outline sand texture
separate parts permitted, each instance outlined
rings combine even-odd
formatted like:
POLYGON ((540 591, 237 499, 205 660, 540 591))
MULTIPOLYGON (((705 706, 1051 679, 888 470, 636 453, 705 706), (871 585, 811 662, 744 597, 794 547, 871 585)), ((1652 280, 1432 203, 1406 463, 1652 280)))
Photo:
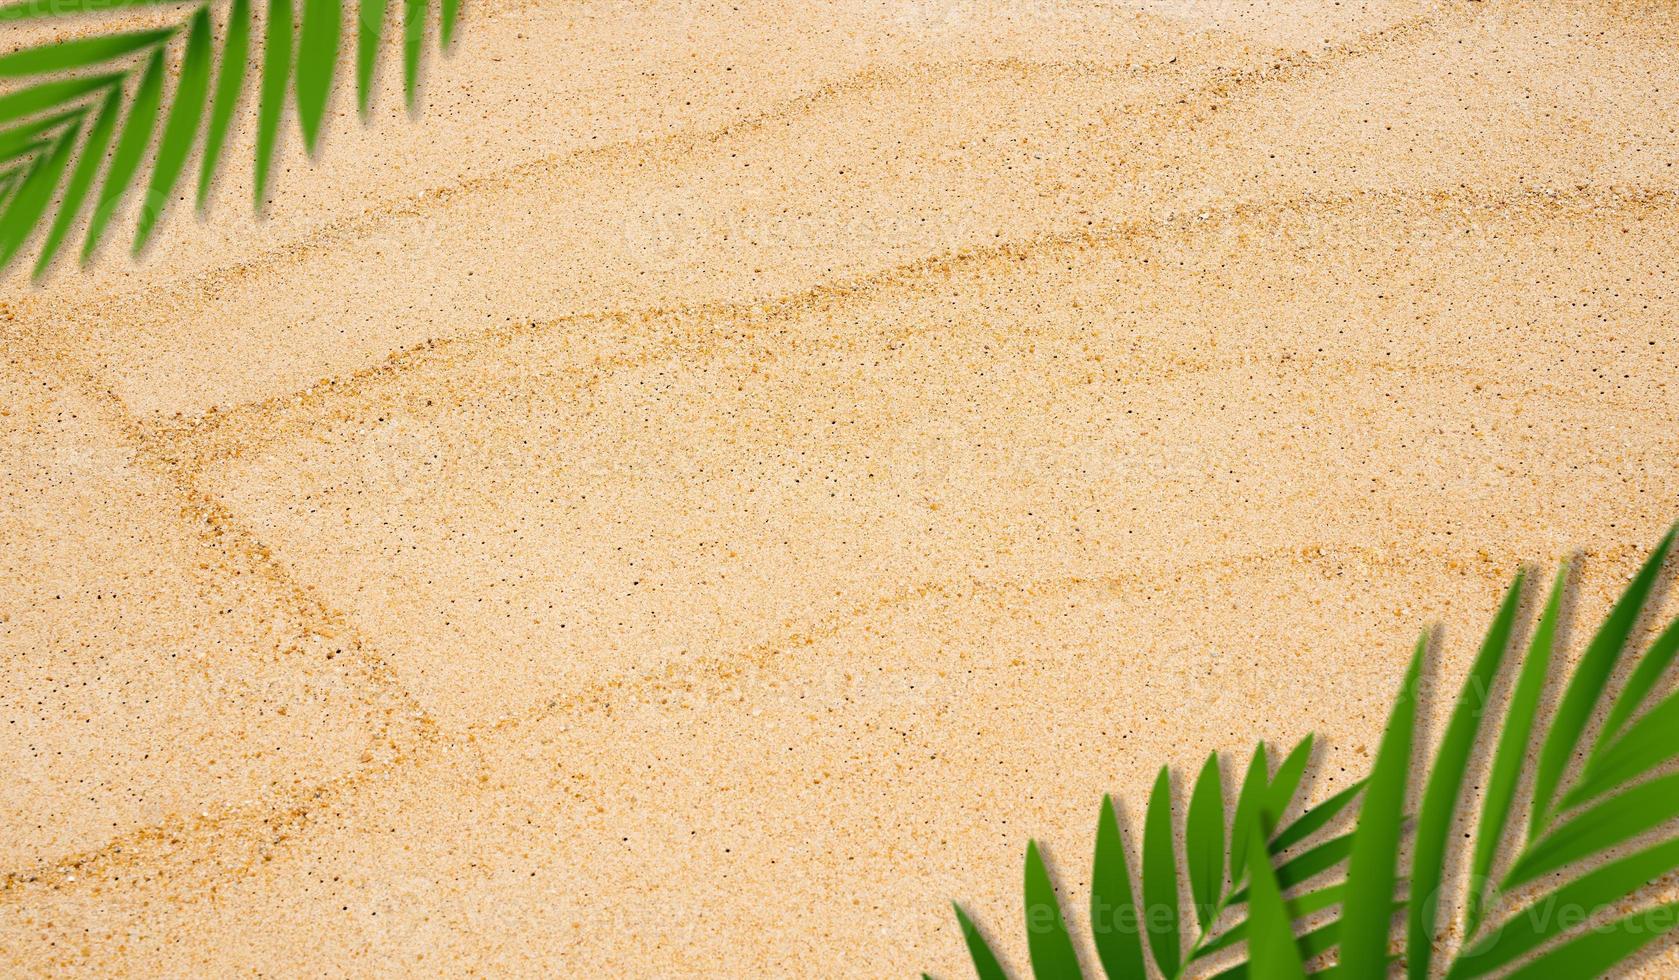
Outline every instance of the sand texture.
MULTIPOLYGON (((427 67, 421 116, 409 119, 389 65, 367 126, 341 91, 316 162, 289 136, 266 217, 250 215, 250 118, 234 131, 214 208, 198 222, 183 198, 138 262, 119 244, 34 286, 13 269, 0 292, 0 972, 164 975, 971 976, 949 900, 973 909, 1013 966, 1026 965, 1018 876, 1028 837, 1043 841, 1074 919, 1081 919, 1098 801, 1113 792, 1133 830, 1156 769, 1318 733, 1315 799, 1364 774, 1418 629, 1443 623, 1437 673, 1456 682, 1513 570, 1580 551, 1575 622, 1592 622, 1679 511, 1679 15, 1670 3, 1467 0, 468 0, 456 50, 427 67)), ((8 48, 86 29, 64 21, 6 38, 8 48)), ((1675 976, 1679 953, 1667 947, 1632 973, 1675 976)))

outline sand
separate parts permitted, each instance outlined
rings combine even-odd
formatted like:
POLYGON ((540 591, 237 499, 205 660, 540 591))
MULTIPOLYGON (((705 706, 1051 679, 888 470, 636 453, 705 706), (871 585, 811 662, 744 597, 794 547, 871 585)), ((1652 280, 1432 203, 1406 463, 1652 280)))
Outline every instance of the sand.
MULTIPOLYGON (((896 976, 969 974, 950 899, 972 908, 1012 964, 1025 966, 1018 873, 1028 837, 1044 843, 1077 920, 1099 799, 1112 791, 1133 829, 1156 768, 1319 734, 1310 795, 1321 799, 1364 773, 1417 630, 1442 623, 1438 676, 1459 677, 1509 574, 1579 551, 1578 622, 1596 617, 1679 510, 1679 26, 1666 3, 925 0, 813 3, 469 2, 455 52, 427 66, 423 115, 409 120, 389 70, 366 128, 340 98, 318 161, 287 144, 267 217, 249 215, 248 123, 205 221, 180 203, 139 262, 113 244, 86 270, 0 281, 0 765, 0 962, 8 972, 896 976)), ((1634 972, 1668 976, 1679 957, 1665 950, 1634 972)))

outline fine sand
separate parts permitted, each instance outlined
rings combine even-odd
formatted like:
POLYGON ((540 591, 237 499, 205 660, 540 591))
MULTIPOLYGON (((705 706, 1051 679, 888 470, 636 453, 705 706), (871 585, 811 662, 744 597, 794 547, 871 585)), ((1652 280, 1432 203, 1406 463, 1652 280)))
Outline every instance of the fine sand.
MULTIPOLYGON (((317 162, 289 139, 266 217, 250 215, 250 121, 234 135, 212 210, 201 223, 182 200, 139 262, 116 240, 87 268, 0 284, 0 972, 86 974, 736 976, 970 976, 950 900, 962 901, 1016 967, 1025 966, 1019 871, 1028 838, 1044 843, 1073 919, 1081 920, 1098 801, 1111 791, 1133 830, 1156 769, 1319 734, 1314 798, 1364 774, 1418 629, 1443 623, 1437 676, 1455 684, 1510 574, 1579 551, 1576 623, 1592 621, 1679 511, 1679 21, 1670 2, 1404 0, 468 0, 456 49, 427 66, 421 116, 409 119, 388 66, 366 127, 342 97, 317 162)), ((73 24, 15 30, 6 47, 87 29, 73 24)), ((1665 948, 1633 972, 1673 976, 1679 954, 1665 948)))

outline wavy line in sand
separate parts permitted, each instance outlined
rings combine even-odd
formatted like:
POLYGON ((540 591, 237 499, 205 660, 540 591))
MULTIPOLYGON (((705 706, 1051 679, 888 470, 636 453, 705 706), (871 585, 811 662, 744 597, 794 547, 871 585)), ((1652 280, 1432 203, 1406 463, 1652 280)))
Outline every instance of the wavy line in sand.
MULTIPOLYGON (((1540 220, 1558 220, 1607 209, 1623 214, 1666 212, 1679 203, 1679 192, 1665 189, 1619 193, 1579 187, 1566 193, 1531 190, 1510 197, 1483 191, 1386 192, 1241 205, 1213 212, 1167 216, 1150 221, 1106 222, 1072 233, 1052 233, 1016 242, 965 249, 919 259, 838 284, 822 284, 787 295, 735 302, 590 312, 490 328, 477 333, 431 341, 389 355, 382 363, 341 376, 324 378, 300 390, 179 422, 145 423, 149 440, 176 465, 196 475, 223 461, 302 434, 337 408, 364 398, 404 374, 448 365, 502 348, 523 337, 557 331, 628 331, 632 326, 667 320, 684 324, 681 331, 653 349, 633 357, 595 360, 573 373, 590 376, 630 369, 682 352, 698 337, 702 343, 694 354, 705 357, 707 336, 740 337, 815 309, 833 310, 860 299, 898 291, 913 293, 921 286, 957 275, 982 275, 985 271, 1062 250, 1126 248, 1176 229, 1212 231, 1226 224, 1272 220, 1294 213, 1322 217, 1355 212, 1370 206, 1412 206, 1425 211, 1463 210, 1490 215, 1511 207, 1540 220), (732 325, 728 331, 708 325, 717 321, 732 325)), ((1546 393, 1573 399, 1579 395, 1557 389, 1546 393)), ((902 340, 919 331, 905 327, 902 340)))
MULTIPOLYGON (((280 604, 307 633, 337 641, 371 706, 383 706, 386 726, 369 733, 369 746, 395 755, 391 761, 374 761, 367 771, 377 771, 395 764, 402 753, 435 738, 436 728, 417 700, 398 680, 393 670, 343 613, 330 608, 295 578, 219 501, 195 487, 186 471, 172 464, 114 394, 99 387, 94 377, 71 360, 50 355, 15 330, 2 330, 17 361, 31 362, 32 372, 54 378, 80 395, 107 407, 110 416, 100 426, 112 430, 131 447, 137 465, 161 480, 165 491, 179 500, 183 522, 218 576, 234 580, 251 575, 267 585, 267 597, 280 604)), ((118 851, 133 841, 173 839, 180 827, 217 825, 217 818, 176 816, 119 837, 91 854, 118 851)), ((86 863, 84 854, 0 874, 0 894, 25 881, 75 874, 86 863)), ((260 805, 261 813, 280 813, 320 787, 353 778, 355 774, 284 791, 278 803, 260 805)))
MULTIPOLYGON (((854 94, 908 88, 921 79, 961 74, 976 78, 1051 76, 1089 71, 1136 77, 1167 68, 1179 59, 1165 61, 1132 66, 1086 62, 1030 62, 1018 58, 945 63, 916 63, 901 67, 870 66, 765 110, 699 133, 683 131, 564 152, 530 160, 373 208, 354 218, 332 223, 252 258, 202 273, 175 286, 176 294, 194 294, 200 302, 210 302, 246 278, 287 265, 298 265, 339 245, 366 238, 394 219, 416 217, 464 197, 507 190, 523 180, 561 180, 565 171, 604 165, 639 152, 657 151, 678 159, 722 144, 742 134, 756 132, 779 123, 815 114, 828 102, 854 94)), ((1209 68, 1207 81, 1176 99, 1167 115, 1151 132, 1136 135, 1135 143, 1151 141, 1154 133, 1169 131, 1184 119, 1195 123, 1251 86, 1292 80, 1382 52, 1443 28, 1449 19, 1442 13, 1411 18, 1316 52, 1279 52, 1263 66, 1248 68, 1209 68)), ((57 317, 91 316, 117 299, 139 294, 141 290, 114 289, 85 299, 70 311, 55 311, 57 317)), ((1452 0, 1445 9, 1450 13, 1477 12, 1477 5, 1465 0, 1452 0)), ((26 303, 45 303, 45 297, 31 297, 26 303)))
MULTIPOLYGON (((219 853, 196 856, 190 852, 192 841, 215 835, 219 852, 232 837, 244 842, 243 868, 267 862, 307 830, 317 812, 346 805, 362 788, 392 777, 421 754, 473 751, 477 738, 509 733, 560 715, 606 713, 629 701, 656 702, 707 684, 719 690, 738 691, 753 675, 796 665, 790 654, 889 610, 930 598, 976 601, 1009 597, 1054 598, 1085 590, 1141 590, 1174 582, 1191 573, 1227 577, 1279 563, 1331 569, 1354 563, 1370 569, 1408 569, 1434 565, 1476 571, 1484 580, 1502 582, 1520 557, 1443 549, 1405 550, 1396 544, 1385 546, 1314 545, 1274 549, 1101 576, 1025 580, 933 582, 866 600, 783 636, 728 654, 670 663, 626 677, 600 679, 579 690, 551 698, 517 716, 470 725, 456 738, 432 732, 389 761, 325 783, 290 791, 278 802, 228 810, 215 816, 178 818, 128 834, 101 848, 40 865, 0 873, 0 897, 42 888, 58 890, 118 879, 132 869, 145 869, 144 878, 155 883, 190 873, 190 867, 173 872, 162 867, 174 858, 200 865, 208 861, 215 876, 228 873, 219 853)), ((1631 547, 1595 556, 1618 566, 1636 561, 1638 553, 1631 547)))

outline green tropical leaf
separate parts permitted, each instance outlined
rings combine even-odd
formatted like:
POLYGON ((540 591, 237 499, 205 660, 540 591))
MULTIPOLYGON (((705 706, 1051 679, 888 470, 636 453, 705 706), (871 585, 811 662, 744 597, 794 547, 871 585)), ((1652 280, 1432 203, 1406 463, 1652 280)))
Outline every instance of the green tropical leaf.
POLYGON ((1036 980, 1082 980, 1075 950, 1065 925, 1053 887, 1035 841, 1028 844, 1025 869, 1025 912, 1030 960, 1036 980))
POLYGON ((1224 862, 1226 846, 1224 827, 1225 814, 1220 771, 1217 754, 1210 754, 1198 777, 1192 794, 1187 816, 1186 835, 1186 861, 1197 924, 1203 929, 1207 927, 1217 905, 1225 874, 1224 862))
POLYGON ((1508 917, 1499 928, 1459 955, 1449 976, 1453 980, 1481 976, 1508 965, 1548 941, 1581 924, 1586 919, 1626 899, 1651 882, 1679 869, 1679 840, 1670 840, 1598 868, 1508 917))
POLYGON ((1637 787, 1597 805, 1558 825, 1533 845, 1511 870, 1504 883, 1506 890, 1532 881, 1541 876, 1624 843, 1679 816, 1679 774, 1673 774, 1637 787))
POLYGON ((440 36, 441 45, 446 49, 452 45, 460 8, 460 0, 441 0, 441 13, 440 36))
MULTIPOLYGON (((1105 797, 1098 820, 1090 902, 1090 924, 1098 957, 1109 980, 1130 980, 1147 976, 1145 944, 1157 962, 1178 952, 1179 958, 1167 976, 1191 975, 1191 965, 1246 940, 1246 911, 1231 924, 1221 922, 1221 914, 1247 904, 1249 892, 1221 879, 1249 876, 1229 863, 1241 835, 1234 828, 1226 835, 1222 821, 1222 790, 1214 796, 1219 764, 1214 759, 1204 764, 1197 779, 1184 829, 1186 845, 1191 836, 1202 846, 1215 836, 1230 852, 1218 856, 1220 886, 1210 898, 1205 891, 1194 899, 1197 910, 1179 910, 1180 880, 1172 844, 1170 772, 1158 775, 1145 817, 1143 897, 1153 903, 1153 932, 1146 904, 1139 909, 1112 800, 1105 797), (1200 927, 1185 954, 1183 929, 1191 923, 1200 927), (1199 922, 1201 905, 1209 908, 1204 925, 1199 922), (1147 889, 1151 873, 1155 884, 1153 893, 1147 889), (1172 931, 1157 928, 1166 922, 1172 931), (1217 831, 1211 814, 1218 815, 1217 831)), ((1265 845, 1278 887, 1286 890, 1344 864, 1352 840, 1349 834, 1309 848, 1302 854, 1283 859, 1280 834, 1265 845)), ((1296 843, 1305 842, 1347 808, 1361 787, 1356 784, 1309 809, 1288 828, 1296 843)), ((1267 779, 1262 745, 1253 754, 1248 784, 1257 788, 1249 797, 1260 800, 1271 788, 1299 786, 1291 765, 1279 770, 1278 779, 1267 779)), ((1287 901, 1290 920, 1299 919, 1339 902, 1337 884, 1287 901)), ((1058 950, 1060 929, 1042 924, 1061 921, 1047 904, 1046 876, 1026 902, 1058 950)), ((1245 825, 1269 827, 1274 819, 1255 809, 1245 825)), ((1318 929, 1311 943, 1333 938, 1334 932, 1318 929)), ((1277 792, 1283 806, 1293 806, 1293 793, 1277 792)), ((1203 859, 1203 881, 1216 877, 1205 870, 1214 858, 1203 859)), ((1309 948, 1307 933, 1302 933, 1302 950, 1309 948)))
POLYGON ((1555 980, 1560 977, 1596 977, 1632 956, 1671 930, 1679 914, 1679 902, 1625 916, 1608 927, 1589 930, 1574 939, 1557 947, 1523 967, 1508 974, 1509 980, 1555 980))
POLYGON ((107 86, 120 83, 125 76, 119 73, 108 73, 99 75, 63 79, 40 83, 0 96, 0 123, 30 116, 82 98, 107 86))
POLYGON ((981 933, 959 905, 953 904, 956 915, 979 980, 1008 980, 1007 975, 981 933))
POLYGON ((370 107, 371 84, 383 30, 387 4, 387 0, 362 0, 358 5, 357 67, 356 71, 358 107, 365 117, 370 107))
POLYGON ((1665 699, 1650 710, 1593 766, 1588 767, 1580 785, 1565 798, 1566 805, 1570 807, 1594 800, 1659 768, 1679 754, 1679 694, 1665 699))
POLYGON ((1292 917, 1284 904, 1279 883, 1266 856, 1267 850, 1262 819, 1254 822, 1247 829, 1249 844, 1247 851, 1249 863, 1248 874, 1252 895, 1249 901, 1248 928, 1248 975, 1259 980, 1304 980, 1304 967, 1291 927, 1292 917))
POLYGON ((1614 665, 1627 641, 1656 581, 1659 572, 1673 541, 1674 533, 1671 529, 1647 560, 1590 643, 1575 669, 1544 741, 1536 772, 1529 835, 1538 836, 1555 814, 1557 797, 1564 771, 1578 748, 1589 718, 1602 699, 1614 665))
MULTIPOLYGON (((1286 899, 1285 903, 1290 921, 1299 920, 1340 905, 1344 897, 1344 883, 1336 883, 1319 889, 1286 899)), ((1199 948, 1201 955, 1209 955, 1234 946, 1246 940, 1249 923, 1245 920, 1236 923, 1213 939, 1199 948)))
POLYGON ((1298 964, 1335 952, 1333 975, 1357 980, 1388 975, 1395 913, 1405 912, 1403 959, 1411 976, 1476 977, 1491 974, 1536 978, 1591 976, 1610 970, 1671 929, 1679 906, 1662 905, 1604 924, 1595 917, 1630 906, 1650 883, 1679 870, 1679 773, 1653 774, 1674 757, 1679 734, 1679 694, 1641 709, 1679 653, 1679 622, 1660 632, 1612 702, 1608 684, 1674 540, 1670 530, 1593 635, 1553 718, 1540 709, 1560 619, 1567 572, 1558 572, 1501 714, 1492 700, 1516 629, 1524 575, 1518 574, 1499 607, 1454 707, 1436 755, 1419 776, 1423 799, 1413 822, 1406 814, 1421 662, 1427 635, 1417 645, 1380 743, 1371 775, 1316 805, 1272 835, 1274 817, 1291 806, 1311 743, 1303 742, 1267 780, 1264 747, 1257 747, 1235 804, 1236 817, 1228 836, 1228 885, 1211 891, 1213 823, 1217 759, 1201 767, 1184 829, 1187 881, 1179 881, 1175 858, 1169 773, 1157 776, 1144 820, 1142 924, 1096 927, 1097 909, 1132 909, 1131 884, 1116 819, 1107 800, 1099 823, 1092 903, 1098 950, 1111 977, 1136 977, 1144 968, 1140 932, 1146 931, 1156 963, 1169 978, 1193 974, 1202 962, 1247 943, 1248 960, 1225 968, 1219 977, 1296 976, 1298 964), (1472 762, 1491 756, 1475 832, 1461 941, 1435 966, 1435 907, 1448 899, 1440 869, 1452 863, 1452 826, 1467 815, 1472 762), (1523 802, 1517 792, 1525 759, 1536 741, 1543 757, 1569 745, 1569 760, 1541 765, 1545 792, 1523 802), (1607 709, 1607 719, 1580 776, 1565 779, 1593 712, 1607 709), (1319 836, 1362 795, 1352 832, 1322 840, 1319 836), (1521 907, 1507 909, 1512 892, 1561 871, 1562 882, 1545 893, 1520 893, 1521 907), (1668 833, 1634 854, 1617 857, 1617 850, 1664 826, 1668 833), (1198 907, 1191 918, 1178 911, 1178 896, 1186 885, 1198 907), (1496 889, 1486 887, 1505 853, 1510 867, 1496 889), (1412 876, 1401 878, 1397 859, 1409 850, 1412 876), (1180 932, 1192 917, 1199 933, 1186 944, 1180 932), (1200 908, 1217 891, 1204 922, 1200 908), (1570 869, 1607 860, 1582 874, 1570 869))
POLYGON ((244 75, 248 65, 251 19, 250 0, 233 0, 217 80, 210 123, 206 132, 205 147, 202 153, 196 204, 196 210, 203 212, 213 177, 243 88, 244 75))
POLYGON ((303 14, 299 32, 295 92, 299 118, 307 150, 312 154, 316 151, 332 83, 333 70, 339 53, 343 17, 342 0, 303 0, 303 14))
MULTIPOLYGON (((1276 876, 1281 887, 1286 890, 1306 882, 1338 866, 1350 856, 1354 842, 1354 835, 1348 834, 1333 838, 1315 846, 1297 856, 1288 859, 1276 866, 1276 876)), ((1248 890, 1244 888, 1237 891, 1230 900, 1233 905, 1247 901, 1248 890)))
MULTIPOLYGON (((26 0, 0 7, 0 23, 165 4, 188 8, 179 23, 156 28, 88 33, 0 54, 0 79, 18 82, 0 92, 0 173, 7 177, 0 206, 0 244, 29 241, 37 224, 51 221, 34 272, 42 275, 92 197, 83 250, 84 261, 97 249, 128 192, 144 177, 145 193, 136 210, 134 251, 150 242, 184 173, 198 153, 197 210, 203 211, 251 70, 258 71, 253 198, 259 210, 266 199, 288 93, 293 95, 306 150, 316 155, 342 54, 343 0, 304 0, 300 22, 290 0, 269 0, 259 53, 253 52, 252 0, 232 0, 218 54, 209 0, 57 0, 49 5, 26 0), (13 207, 14 198, 25 190, 36 167, 49 158, 60 168, 43 204, 31 192, 28 207, 13 207), (72 129, 81 137, 66 148, 58 136, 72 129)), ((365 115, 384 34, 387 0, 358 0, 358 29, 353 62, 359 103, 365 115)), ((408 104, 413 107, 427 11, 425 0, 405 4, 404 73, 408 104)), ((444 3, 440 45, 451 41, 459 12, 458 2, 444 3)), ((4 249, 8 262, 20 249, 4 249)))
MULTIPOLYGON (((1672 694, 1655 704, 1621 735, 1589 761, 1579 783, 1564 799, 1564 808, 1570 808, 1592 801, 1659 768, 1679 756, 1679 694, 1672 694)), ((1644 662, 1671 661, 1673 649, 1679 648, 1679 621, 1675 621, 1657 640, 1644 662)))
POLYGON ((1271 845, 1273 853, 1281 852, 1307 839, 1328 825, 1345 810, 1364 788, 1366 781, 1360 780, 1314 807, 1277 833, 1271 845))
POLYGON ((1381 742, 1372 771, 1348 859, 1347 890, 1341 918, 1340 955, 1337 976, 1355 980, 1382 975, 1386 968, 1393 894, 1398 877, 1397 866, 1415 720, 1418 672, 1427 641, 1426 633, 1419 640, 1381 742))
POLYGON ((159 51, 153 54, 142 77, 117 143, 90 221, 82 252, 84 263, 97 246, 119 203, 139 171, 141 160, 151 140, 160 104, 164 70, 163 52, 159 51))
POLYGON ((1157 777, 1146 811, 1143 844, 1143 867, 1144 925, 1156 966, 1168 976, 1176 975, 1182 958, 1179 908, 1179 886, 1171 812, 1170 774, 1163 766, 1157 777))
POLYGON ((404 87, 406 103, 411 110, 415 103, 420 55, 423 44, 428 6, 426 0, 405 0, 404 11, 404 87))
POLYGON ((136 254, 142 249, 165 211, 193 144, 203 115, 208 94, 211 57, 210 24, 207 8, 200 8, 193 18, 174 103, 164 127, 151 180, 139 216, 134 247, 136 254))
POLYGON ((19 163, 14 166, 13 162, 22 158, 38 156, 41 152, 51 146, 53 141, 47 138, 40 138, 17 146, 9 150, 0 157, 0 163, 6 166, 8 172, 17 172, 21 174, 21 170, 27 167, 29 163, 19 163))
POLYGON ((0 161, 9 161, 30 151, 32 147, 39 145, 42 139, 69 123, 82 119, 86 113, 86 107, 79 107, 0 132, 0 161))
POLYGON ((254 200, 257 207, 262 205, 283 109, 287 84, 292 69, 294 40, 293 8, 290 0, 269 0, 260 95, 255 163, 254 200))
POLYGON ((1605 720, 1593 757, 1598 754, 1620 733, 1679 654, 1679 620, 1675 620, 1656 640, 1634 670, 1605 720))
POLYGON ((1140 926, 1124 845, 1110 797, 1104 795, 1098 823, 1092 878, 1090 919, 1094 943, 1099 959, 1109 980, 1143 980, 1147 976, 1142 945, 1140 926))
POLYGON ((0 78, 17 77, 78 69, 117 59, 165 41, 177 31, 175 27, 72 39, 28 48, 0 56, 0 78))
POLYGON ((1535 718, 1552 654, 1567 576, 1566 563, 1559 571, 1513 690, 1503 728, 1497 742, 1477 829, 1465 910, 1465 934, 1474 935, 1484 908, 1485 896, 1511 809, 1517 785, 1530 746, 1535 718))
POLYGON ((1256 745, 1240 789, 1232 821, 1230 875, 1233 886, 1245 880, 1247 864, 1246 851, 1248 837, 1238 831, 1259 819, 1269 787, 1268 761, 1264 745, 1260 743, 1256 745))
POLYGON ((79 133, 80 123, 58 138, 51 153, 37 162, 19 188, 0 219, 0 268, 4 267, 24 243, 48 204, 52 193, 62 178, 79 133))
MULTIPOLYGON (((1313 748, 1313 737, 1308 735, 1298 743, 1281 764, 1267 791, 1261 814, 1267 821, 1278 821, 1284 816, 1300 785, 1313 748)), ((1274 828, 1267 826, 1263 830, 1268 834, 1274 828)))
POLYGON ((1440 884, 1443 876, 1448 839, 1487 699, 1510 643, 1522 593, 1525 574, 1519 571, 1508 591, 1460 692, 1426 785, 1413 837, 1411 882, 1414 889, 1407 913, 1408 956, 1406 973, 1414 980, 1427 980, 1432 956, 1440 884))
POLYGON ((85 202, 112 138, 120 109, 120 92, 115 88, 111 88, 83 144, 79 160, 66 187, 57 215, 40 252, 33 274, 38 277, 48 268, 85 202))

